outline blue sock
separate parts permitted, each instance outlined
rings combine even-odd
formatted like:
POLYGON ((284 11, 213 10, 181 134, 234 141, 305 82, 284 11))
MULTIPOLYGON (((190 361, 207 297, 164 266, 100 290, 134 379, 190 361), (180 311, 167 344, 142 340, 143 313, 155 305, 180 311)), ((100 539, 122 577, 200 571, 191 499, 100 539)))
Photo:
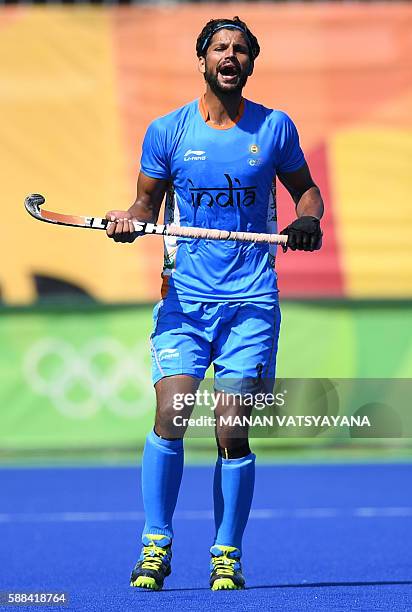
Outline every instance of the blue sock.
POLYGON ((176 504, 182 476, 184 459, 183 440, 167 440, 160 437, 152 430, 147 436, 142 461, 142 491, 146 520, 142 536, 146 534, 158 534, 165 535, 172 539, 173 537, 172 519, 176 504))
POLYGON ((214 543, 219 545, 234 546, 241 550, 243 534, 247 523, 253 497, 255 474, 255 455, 251 453, 244 457, 236 459, 224 459, 218 456, 214 477, 214 508, 216 533, 214 543))

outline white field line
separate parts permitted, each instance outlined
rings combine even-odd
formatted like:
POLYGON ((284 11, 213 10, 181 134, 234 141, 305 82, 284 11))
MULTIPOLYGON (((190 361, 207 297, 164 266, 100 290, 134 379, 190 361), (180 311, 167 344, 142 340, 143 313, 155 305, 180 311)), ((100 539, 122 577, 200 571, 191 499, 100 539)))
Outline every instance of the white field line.
MULTIPOLYGON (((353 518, 401 518, 412 517, 412 507, 368 507, 346 508, 332 508, 328 507, 318 508, 283 509, 253 509, 250 514, 250 520, 266 520, 282 518, 304 519, 353 518)), ((0 523, 39 523, 90 522, 124 522, 145 520, 143 511, 93 512, 81 512, 26 513, 0 513, 0 523)), ((213 520, 213 510, 193 510, 191 511, 177 511, 173 517, 178 520, 213 520)))

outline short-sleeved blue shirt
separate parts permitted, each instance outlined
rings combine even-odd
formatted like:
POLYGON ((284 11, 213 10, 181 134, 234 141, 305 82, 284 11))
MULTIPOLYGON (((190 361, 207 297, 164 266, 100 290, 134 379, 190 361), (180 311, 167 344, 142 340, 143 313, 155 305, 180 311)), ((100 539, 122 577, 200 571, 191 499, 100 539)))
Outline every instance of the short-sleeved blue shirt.
MULTIPOLYGON (((228 129, 215 129, 203 119, 198 99, 153 122, 148 127, 143 145, 141 171, 149 177, 170 180, 173 187, 167 198, 165 210, 165 223, 239 231, 277 233, 275 185, 276 173, 292 172, 302 167, 305 161, 295 124, 284 112, 271 109, 244 99, 244 112, 236 124, 228 129)), ((277 279, 274 267, 276 247, 260 244, 166 237, 163 277, 167 279, 169 297, 185 301, 222 302, 269 302, 277 299, 277 279)))

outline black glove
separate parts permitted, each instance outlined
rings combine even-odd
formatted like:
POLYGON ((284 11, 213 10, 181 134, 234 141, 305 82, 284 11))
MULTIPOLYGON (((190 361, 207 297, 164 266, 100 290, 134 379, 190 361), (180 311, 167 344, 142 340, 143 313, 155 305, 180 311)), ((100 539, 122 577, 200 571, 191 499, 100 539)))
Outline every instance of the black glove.
POLYGON ((298 218, 285 228, 281 233, 288 236, 288 239, 286 245, 282 247, 285 253, 289 247, 292 250, 298 250, 311 251, 320 249, 322 242, 322 233, 320 227, 320 221, 316 217, 310 216, 303 216, 298 218))

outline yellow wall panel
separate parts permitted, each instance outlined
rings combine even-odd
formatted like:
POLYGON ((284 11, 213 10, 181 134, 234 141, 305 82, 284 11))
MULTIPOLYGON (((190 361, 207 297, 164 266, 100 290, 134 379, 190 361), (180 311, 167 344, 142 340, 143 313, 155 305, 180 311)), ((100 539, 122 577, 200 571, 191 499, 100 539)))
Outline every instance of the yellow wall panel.
POLYGON ((1 24, 0 56, 8 59, 0 64, 0 97, 1 111, 0 134, 1 150, 2 218, 7 222, 7 231, 2 232, 2 250, 8 257, 8 265, 1 268, 0 283, 3 299, 10 303, 24 303, 35 297, 30 275, 36 273, 59 278, 79 285, 101 300, 137 299, 144 294, 144 288, 138 286, 139 262, 135 246, 117 245, 105 238, 104 233, 55 227, 37 222, 28 216, 23 207, 24 196, 31 192, 42 192, 47 198, 47 208, 63 212, 101 216, 111 208, 127 208, 134 196, 128 180, 118 107, 116 79, 112 45, 110 14, 102 9, 84 7, 74 8, 45 7, 19 11, 13 19, 1 24))
POLYGON ((378 297, 399 298, 412 295, 412 220, 410 195, 412 191, 412 130, 394 130, 364 126, 338 133, 333 137, 330 148, 330 159, 340 243, 345 272, 347 297, 360 298, 378 297))

